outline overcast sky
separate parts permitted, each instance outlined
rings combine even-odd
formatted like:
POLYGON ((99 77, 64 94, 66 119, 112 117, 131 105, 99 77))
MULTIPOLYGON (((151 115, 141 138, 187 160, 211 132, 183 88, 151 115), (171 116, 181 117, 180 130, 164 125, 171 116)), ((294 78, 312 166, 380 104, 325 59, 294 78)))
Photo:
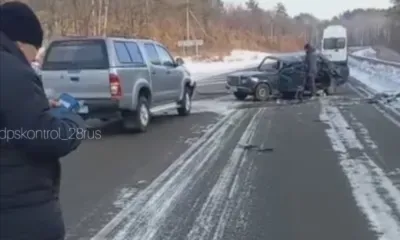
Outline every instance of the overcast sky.
MULTIPOLYGON (((339 14, 347 10, 350 10, 358 8, 387 8, 391 5, 389 0, 280 0, 282 1, 274 0, 259 0, 260 7, 267 9, 273 8, 278 2, 282 2, 286 7, 288 12, 290 16, 296 15, 303 12, 311 13, 318 18, 323 19, 330 19, 334 16, 339 14)), ((243 4, 247 1, 245 0, 222 0, 227 3, 243 4)))

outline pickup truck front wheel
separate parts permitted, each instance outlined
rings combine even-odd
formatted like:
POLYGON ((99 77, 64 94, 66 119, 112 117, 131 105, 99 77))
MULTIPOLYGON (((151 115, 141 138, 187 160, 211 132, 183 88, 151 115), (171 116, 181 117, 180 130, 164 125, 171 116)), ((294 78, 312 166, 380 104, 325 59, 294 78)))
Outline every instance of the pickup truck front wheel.
POLYGON ((191 92, 189 88, 187 87, 186 86, 183 99, 180 104, 180 105, 177 109, 179 117, 180 116, 187 116, 190 114, 192 105, 191 92))

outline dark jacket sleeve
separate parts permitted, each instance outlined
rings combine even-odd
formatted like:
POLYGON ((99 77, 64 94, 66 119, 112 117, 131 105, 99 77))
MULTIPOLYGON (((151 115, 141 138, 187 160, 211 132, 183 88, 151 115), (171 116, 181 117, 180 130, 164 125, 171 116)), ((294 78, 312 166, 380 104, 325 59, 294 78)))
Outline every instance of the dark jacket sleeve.
POLYGON ((11 63, 7 64, 7 68, 2 68, 0 72, 1 77, 0 94, 0 99, 1 118, 3 130, 7 135, 5 141, 20 150, 30 154, 43 154, 50 155, 54 157, 61 157, 66 155, 75 149, 83 138, 76 133, 84 129, 84 122, 77 114, 68 111, 64 111, 54 114, 54 110, 50 109, 48 100, 45 95, 43 89, 34 82, 38 80, 33 70, 22 67, 17 61, 13 64, 11 63))

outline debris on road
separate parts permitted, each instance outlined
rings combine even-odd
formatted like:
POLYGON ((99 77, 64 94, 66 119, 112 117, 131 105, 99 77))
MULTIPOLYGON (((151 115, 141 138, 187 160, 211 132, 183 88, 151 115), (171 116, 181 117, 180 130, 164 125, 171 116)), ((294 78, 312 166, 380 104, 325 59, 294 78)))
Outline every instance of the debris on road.
POLYGON ((262 146, 260 146, 253 144, 244 144, 246 145, 239 144, 239 147, 243 148, 245 150, 255 150, 259 152, 273 152, 274 150, 274 148, 270 148, 262 146))
POLYGON ((370 98, 368 99, 368 103, 372 104, 376 104, 380 102, 382 102, 386 104, 391 103, 400 99, 400 92, 394 93, 388 93, 382 92, 384 93, 380 93, 376 94, 370 98))

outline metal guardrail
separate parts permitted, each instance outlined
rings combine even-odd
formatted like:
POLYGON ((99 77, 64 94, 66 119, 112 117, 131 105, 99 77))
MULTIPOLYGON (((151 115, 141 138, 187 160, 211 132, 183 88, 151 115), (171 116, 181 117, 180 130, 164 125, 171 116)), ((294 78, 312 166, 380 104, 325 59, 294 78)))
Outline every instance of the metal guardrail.
POLYGON ((353 54, 349 54, 349 56, 357 60, 371 62, 369 63, 378 64, 387 65, 392 66, 398 68, 400 68, 400 62, 396 62, 388 61, 372 58, 365 57, 361 56, 358 56, 353 54))
POLYGON ((350 53, 355 52, 368 48, 369 47, 363 46, 352 46, 354 47, 349 47, 348 50, 350 53))

